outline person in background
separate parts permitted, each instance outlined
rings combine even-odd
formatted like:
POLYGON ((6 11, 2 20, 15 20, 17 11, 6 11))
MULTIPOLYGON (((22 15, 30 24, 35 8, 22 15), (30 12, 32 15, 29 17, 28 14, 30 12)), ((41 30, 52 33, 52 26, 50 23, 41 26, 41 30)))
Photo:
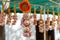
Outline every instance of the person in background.
POLYGON ((44 40, 44 33, 39 32, 39 26, 38 28, 39 24, 39 21, 37 21, 36 30, 36 40, 44 40))
MULTIPOLYGON (((49 29, 46 34, 46 40, 55 40, 54 30, 49 29)), ((50 21, 50 25, 52 25, 52 21, 50 21)))

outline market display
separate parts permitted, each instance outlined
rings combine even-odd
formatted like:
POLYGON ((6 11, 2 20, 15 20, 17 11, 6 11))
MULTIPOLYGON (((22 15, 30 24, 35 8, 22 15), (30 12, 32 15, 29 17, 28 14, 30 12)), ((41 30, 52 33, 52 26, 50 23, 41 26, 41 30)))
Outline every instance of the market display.
MULTIPOLYGON (((32 13, 32 6, 34 6, 34 7, 38 5, 31 5, 28 0, 23 0, 22 2, 18 3, 18 2, 14 2, 14 8, 13 9, 10 8, 10 3, 9 3, 9 6, 8 8, 7 11, 4 10, 4 7, 5 5, 2 3, 2 9, 0 14, 0 26, 4 26, 5 25, 6 28, 8 28, 8 31, 12 31, 11 34, 13 33, 13 31, 16 33, 16 31, 14 31, 16 29, 17 30, 18 25, 20 29, 19 30, 22 29, 22 35, 23 35, 23 37, 25 37, 25 38, 31 38, 33 34, 34 35, 33 33, 35 33, 38 32, 42 34, 44 34, 44 37, 47 34, 49 37, 53 37, 48 35, 50 35, 54 34, 54 31, 56 31, 56 29, 55 28, 57 28, 58 31, 60 32, 60 12, 58 12, 58 15, 55 15, 55 11, 54 10, 53 11, 51 11, 52 14, 52 18, 50 13, 50 9, 48 8, 47 10, 45 9, 45 11, 44 10, 45 7, 42 6, 39 6, 40 9, 39 10, 38 14, 37 14, 37 11, 38 9, 37 9, 38 7, 37 8, 33 8, 34 9, 32 13), (19 13, 19 14, 17 14, 17 11, 16 12, 17 8, 19 8, 20 11, 24 12, 22 14, 19 13), (34 28, 38 27, 38 29, 39 31, 36 31, 36 29, 34 30, 34 28), (16 5, 17 3, 19 4, 19 7, 16 7, 16 5), (16 27, 15 29, 13 29, 15 25, 16 27), (13 13, 10 11, 13 10, 13 13), (6 17, 7 17, 7 20, 6 20, 6 17), (50 31, 50 34, 49 34, 49 31, 50 31), (7 25, 8 27, 6 27, 7 25), (44 32, 46 32, 46 34, 44 32), (58 18, 55 18, 58 17, 58 18), (7 21, 5 22, 5 21, 7 21), (34 28, 33 27, 34 26, 34 28), (56 27, 56 26, 58 26, 56 27), (11 28, 9 29, 9 28, 11 28), (12 29, 10 30, 10 29, 12 29), (35 31, 33 32, 33 31, 35 31), (6 23, 6 24, 5 24, 6 23), (18 23, 18 24, 17 23, 18 23), (17 26, 16 26, 17 25, 17 26), (9 27, 9 28, 8 28, 9 27), (21 27, 21 28, 20 27, 21 27), (32 30, 33 29, 33 30, 32 30)), ((5 30, 7 30, 5 29, 5 30)), ((18 33, 18 32, 17 32, 18 33)), ((17 34, 16 34, 17 35, 17 34)), ((36 34, 35 34, 36 35, 36 34)), ((39 34, 38 34, 39 35, 39 34)), ((17 37, 17 36, 16 37, 17 37)), ((18 38, 19 38, 19 37, 18 38)), ((51 38, 50 39, 51 39, 51 38)))

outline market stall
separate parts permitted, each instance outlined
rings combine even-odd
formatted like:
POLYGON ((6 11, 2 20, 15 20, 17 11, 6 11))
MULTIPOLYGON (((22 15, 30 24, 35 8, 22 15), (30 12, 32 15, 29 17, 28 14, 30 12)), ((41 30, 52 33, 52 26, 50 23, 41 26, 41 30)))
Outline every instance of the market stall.
MULTIPOLYGON (((1 1, 1 5, 2 3, 1 8, 1 9, 0 13, 1 11, 0 16, 0 40, 60 40, 59 36, 60 38, 60 12, 56 12, 55 9, 57 7, 58 8, 57 11, 59 11, 59 7, 56 6, 55 5, 51 6, 46 5, 42 6, 44 5, 31 4, 29 0, 24 0, 20 2, 15 2, 17 1, 11 2, 10 0, 8 1, 4 0, 6 1, 1 1), (12 4, 11 3, 15 4, 13 6, 12 8, 11 6, 12 4), (18 7, 15 6, 18 4, 18 7), (19 9, 19 12, 16 10, 19 9)), ((59 4, 57 5, 59 6, 59 4)))

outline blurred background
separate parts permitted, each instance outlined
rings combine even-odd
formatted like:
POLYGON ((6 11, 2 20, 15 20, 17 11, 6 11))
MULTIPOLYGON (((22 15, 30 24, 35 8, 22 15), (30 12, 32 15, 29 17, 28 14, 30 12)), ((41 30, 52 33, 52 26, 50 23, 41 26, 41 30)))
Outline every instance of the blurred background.
MULTIPOLYGON (((32 5, 32 9, 31 9, 32 13, 33 13, 35 7, 37 9, 37 13, 39 13, 40 10, 40 6, 42 6, 45 7, 43 9, 45 8, 46 10, 49 9, 50 10, 50 15, 54 7, 55 14, 57 15, 58 12, 60 12, 60 0, 28 0, 29 2, 32 5), (34 6, 35 5, 35 6, 34 6)), ((13 12, 13 8, 14 8, 14 2, 16 2, 16 10, 17 12, 21 12, 19 8, 19 3, 22 2, 23 0, 3 0, 3 1, 10 1, 10 8, 11 8, 11 12, 13 12)), ((0 2, 0 9, 1 9, 1 5, 3 4, 0 2)), ((5 5, 7 6, 6 4, 8 3, 6 2, 5 5)), ((5 9, 7 9, 6 7, 5 9)), ((0 0, 1 1, 1 0, 0 0)))

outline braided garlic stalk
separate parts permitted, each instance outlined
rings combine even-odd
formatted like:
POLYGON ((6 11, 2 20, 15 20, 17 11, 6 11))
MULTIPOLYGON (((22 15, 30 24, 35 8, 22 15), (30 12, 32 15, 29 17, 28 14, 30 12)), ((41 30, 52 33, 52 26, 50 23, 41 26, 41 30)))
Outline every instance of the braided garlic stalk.
POLYGON ((57 30, 60 30, 60 13, 59 11, 58 16, 57 26, 57 30))
POLYGON ((46 29, 49 30, 50 28, 49 29, 50 23, 50 19, 49 14, 49 10, 47 10, 47 16, 46 25, 46 29))
POLYGON ((0 26, 4 26, 4 24, 5 20, 4 22, 6 14, 4 12, 4 4, 2 2, 2 8, 0 16, 0 26))
POLYGON ((36 8, 34 8, 34 25, 37 25, 36 14, 36 8))
POLYGON ((4 19, 3 14, 0 14, 0 26, 4 26, 4 19))
POLYGON ((44 30, 44 22, 42 18, 42 14, 43 12, 41 8, 40 12, 40 16, 39 25, 39 32, 42 32, 43 34, 44 30))
POLYGON ((29 14, 24 14, 24 17, 22 21, 23 21, 24 31, 23 35, 26 37, 31 37, 31 31, 30 33, 31 26, 30 19, 28 15, 29 14))
POLYGON ((21 21, 21 25, 23 26, 24 30, 23 31, 23 35, 26 37, 31 37, 31 33, 30 30, 31 28, 30 17, 27 13, 24 13, 21 21))
POLYGON ((12 17, 11 13, 10 12, 10 6, 9 4, 8 11, 8 16, 7 14, 8 18, 7 19, 7 23, 6 24, 10 25, 12 17))
POLYGON ((3 2, 2 5, 2 12, 1 12, 3 20, 5 20, 5 17, 6 15, 4 11, 4 6, 5 6, 3 2))
POLYGON ((55 12, 53 10, 53 14, 52 23, 52 30, 54 30, 55 24, 54 22, 56 21, 55 12))
POLYGON ((16 8, 16 2, 14 5, 14 10, 13 21, 13 25, 15 25, 17 19, 16 8))

